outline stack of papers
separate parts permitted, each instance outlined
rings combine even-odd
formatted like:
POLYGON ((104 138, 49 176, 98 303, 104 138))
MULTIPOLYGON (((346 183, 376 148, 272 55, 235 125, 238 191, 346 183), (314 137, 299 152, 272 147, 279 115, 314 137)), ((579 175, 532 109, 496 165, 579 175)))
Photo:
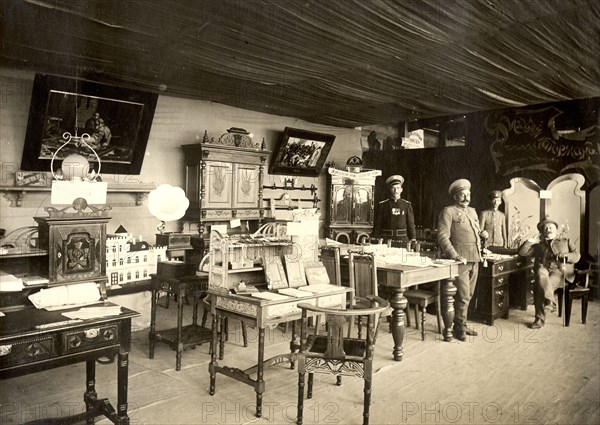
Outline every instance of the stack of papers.
POLYGON ((42 289, 38 292, 33 294, 28 297, 36 308, 54 309, 67 308, 75 306, 88 304, 99 301, 101 298, 99 290, 95 282, 87 282, 78 284, 64 285, 46 289, 42 289))
POLYGON ((22 279, 14 276, 15 275, 9 274, 4 273, 0 275, 0 292, 20 292, 23 288, 23 283, 22 279))

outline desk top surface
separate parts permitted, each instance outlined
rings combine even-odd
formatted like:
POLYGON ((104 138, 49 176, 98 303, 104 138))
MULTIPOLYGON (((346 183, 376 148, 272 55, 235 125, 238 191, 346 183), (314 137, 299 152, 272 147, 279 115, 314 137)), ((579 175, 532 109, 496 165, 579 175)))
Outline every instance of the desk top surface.
POLYGON ((209 294, 219 297, 227 298, 243 302, 260 306, 268 306, 289 303, 293 303, 304 302, 313 299, 348 293, 353 291, 353 289, 348 287, 332 285, 336 287, 331 291, 320 293, 308 293, 309 295, 301 297, 286 296, 286 299, 276 300, 268 300, 255 297, 250 294, 233 294, 212 289, 209 288, 209 294))
MULTIPOLYGON (((139 313, 121 306, 121 314, 117 316, 109 316, 97 318, 74 321, 63 315, 63 312, 79 310, 81 307, 56 311, 48 311, 30 306, 20 309, 6 312, 4 317, 0 317, 0 342, 10 338, 37 335, 43 333, 59 331, 72 328, 131 318, 139 315, 139 313), (40 329, 35 327, 51 324, 58 322, 66 322, 59 326, 53 326, 40 329)), ((95 304, 91 307, 98 306, 113 307, 117 305, 109 302, 101 304, 95 304)))

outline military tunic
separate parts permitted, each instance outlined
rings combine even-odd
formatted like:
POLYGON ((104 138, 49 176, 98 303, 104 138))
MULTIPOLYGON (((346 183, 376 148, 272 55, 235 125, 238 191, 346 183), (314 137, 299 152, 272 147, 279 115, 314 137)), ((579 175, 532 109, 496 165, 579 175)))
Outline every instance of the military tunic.
POLYGON ((414 216, 412 205, 409 201, 402 199, 394 200, 389 198, 379 203, 376 212, 374 228, 374 237, 389 240, 405 242, 416 238, 416 234, 414 216))
POLYGON ((488 232, 489 236, 486 242, 486 246, 506 247, 507 243, 507 235, 505 218, 505 214, 499 211, 488 209, 490 210, 485 210, 480 213, 479 218, 480 225, 482 229, 488 232))

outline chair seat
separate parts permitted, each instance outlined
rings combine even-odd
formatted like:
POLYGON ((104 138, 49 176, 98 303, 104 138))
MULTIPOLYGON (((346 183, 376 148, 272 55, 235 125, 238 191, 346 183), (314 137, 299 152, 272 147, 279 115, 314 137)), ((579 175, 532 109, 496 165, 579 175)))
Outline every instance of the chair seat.
MULTIPOLYGON (((343 348, 346 356, 359 357, 364 357, 367 347, 366 341, 364 339, 350 338, 345 338, 343 342, 343 348)), ((307 348, 309 352, 324 354, 327 348, 327 335, 310 335, 307 339, 307 348)))
POLYGON ((429 302, 433 302, 436 298, 436 294, 430 291, 418 290, 407 290, 404 294, 405 298, 410 301, 409 302, 414 304, 420 301, 429 302), (416 300, 412 302, 411 300, 416 300))

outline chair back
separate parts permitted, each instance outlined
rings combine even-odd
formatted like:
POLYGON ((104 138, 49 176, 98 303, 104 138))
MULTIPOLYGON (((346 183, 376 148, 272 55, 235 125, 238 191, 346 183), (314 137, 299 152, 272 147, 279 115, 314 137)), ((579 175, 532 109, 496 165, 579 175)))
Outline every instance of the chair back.
POLYGON ((579 268, 574 268, 574 276, 573 283, 581 287, 585 288, 589 288, 589 277, 592 271, 592 267, 591 263, 587 263, 585 268, 577 269, 579 268))
POLYGON ((320 258, 321 262, 325 267, 331 283, 340 286, 342 285, 341 277, 340 258, 340 248, 337 246, 324 246, 320 248, 320 258))
MULTIPOLYGON (((339 310, 319 307, 305 303, 299 303, 298 306, 302 311, 301 344, 300 352, 304 353, 308 351, 320 352, 323 358, 344 359, 348 357, 360 358, 372 360, 376 335, 376 327, 381 313, 389 307, 389 302, 377 296, 368 296, 370 307, 366 308, 347 310, 339 310), (313 314, 326 314, 327 334, 324 338, 320 336, 312 335, 308 338, 308 318, 309 312, 313 314), (360 316, 366 318, 367 330, 365 338, 343 338, 346 332, 345 328, 354 318, 360 316), (315 342, 318 346, 314 346, 315 342)), ((356 375, 351 369, 348 374, 356 375)))
POLYGON ((349 278, 350 286, 354 291, 354 300, 363 300, 370 296, 378 296, 378 291, 377 272, 374 253, 365 253, 353 251, 348 251, 349 257, 349 278))

